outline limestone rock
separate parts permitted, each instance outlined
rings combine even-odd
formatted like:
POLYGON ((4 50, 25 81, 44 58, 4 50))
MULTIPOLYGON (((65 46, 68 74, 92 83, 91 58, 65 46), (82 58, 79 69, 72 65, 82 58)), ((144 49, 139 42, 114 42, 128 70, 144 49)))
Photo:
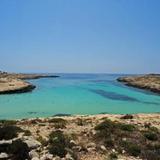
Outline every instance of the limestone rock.
POLYGON ((24 141, 28 146, 30 149, 34 149, 38 148, 41 144, 40 142, 36 140, 31 137, 29 137, 25 140, 24 141))
POLYGON ((0 159, 5 159, 9 157, 8 154, 4 153, 0 153, 0 159))
POLYGON ((38 158, 39 157, 38 153, 34 150, 33 150, 29 152, 29 153, 30 158, 34 159, 32 158, 38 158))

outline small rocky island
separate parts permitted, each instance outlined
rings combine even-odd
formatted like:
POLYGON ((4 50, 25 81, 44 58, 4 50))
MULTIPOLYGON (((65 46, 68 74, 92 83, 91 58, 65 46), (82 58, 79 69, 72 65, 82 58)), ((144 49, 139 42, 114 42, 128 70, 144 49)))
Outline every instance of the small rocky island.
POLYGON ((119 82, 123 82, 125 85, 135 87, 141 89, 147 90, 152 92, 160 94, 160 74, 146 74, 148 75, 134 76, 121 77, 117 79, 119 82))
POLYGON ((7 94, 18 93, 22 93, 31 91, 35 88, 37 87, 35 86, 34 85, 30 83, 25 81, 26 80, 30 79, 47 78, 54 78, 59 77, 54 75, 40 74, 24 74, 1 72, 0 73, 0 94, 7 94))

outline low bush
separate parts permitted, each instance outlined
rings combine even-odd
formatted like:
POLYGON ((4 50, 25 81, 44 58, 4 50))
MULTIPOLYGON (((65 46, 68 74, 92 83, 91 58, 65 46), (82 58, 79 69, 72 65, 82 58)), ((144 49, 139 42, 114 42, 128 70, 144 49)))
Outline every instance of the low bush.
POLYGON ((69 139, 66 137, 65 136, 62 131, 58 130, 56 131, 54 131, 50 134, 49 139, 49 152, 54 155, 58 156, 62 158, 63 156, 64 158, 67 153, 66 148, 69 148, 69 139))
POLYGON ((15 120, 0 120, 0 125, 4 126, 4 125, 8 126, 9 125, 14 125, 18 122, 15 120))
POLYGON ((119 128, 122 130, 131 132, 135 130, 135 126, 130 124, 125 124, 121 123, 123 124, 119 124, 119 128))
POLYGON ((24 130, 24 136, 31 136, 31 132, 28 130, 24 130))
POLYGON ((26 143, 22 142, 23 141, 19 139, 14 141, 13 140, 12 144, 0 144, 0 153, 6 153, 8 154, 10 158, 8 159, 15 160, 30 160, 29 153, 30 150, 29 149, 26 143))
POLYGON ((118 157, 116 153, 110 153, 109 158, 109 160, 114 160, 118 159, 118 157))
POLYGON ((0 129, 0 140, 4 140, 2 139, 7 140, 12 139, 16 137, 17 137, 18 132, 22 132, 23 130, 20 128, 16 126, 1 126, 0 129))
POLYGON ((136 143, 132 142, 131 142, 126 141, 122 143, 122 146, 123 148, 129 155, 134 156, 136 157, 140 155, 141 151, 140 145, 139 147, 136 143))
POLYGON ((84 126, 84 122, 81 118, 77 118, 76 120, 76 124, 79 126, 84 126))
POLYGON ((49 119, 48 122, 51 123, 62 123, 66 124, 66 120, 65 120, 62 118, 51 118, 53 119, 49 119))
POLYGON ((67 121, 61 118, 52 118, 54 119, 49 119, 48 122, 50 123, 54 123, 55 130, 56 129, 61 129, 66 128, 67 121))
POLYGON ((30 160, 29 153, 29 149, 26 143, 25 143, 20 140, 16 140, 15 142, 14 140, 12 144, 9 148, 9 153, 13 154, 12 155, 12 158, 10 159, 15 160, 27 160, 25 159, 30 160))
POLYGON ((38 140, 42 145, 43 146, 47 146, 48 145, 48 141, 41 136, 40 136, 37 138, 37 142, 38 140))
POLYGON ((123 116, 122 115, 121 119, 133 119, 134 118, 133 115, 129 114, 127 114, 123 116))
POLYGON ((154 141, 158 140, 158 135, 155 133, 151 131, 147 131, 144 133, 144 137, 151 141, 154 141))

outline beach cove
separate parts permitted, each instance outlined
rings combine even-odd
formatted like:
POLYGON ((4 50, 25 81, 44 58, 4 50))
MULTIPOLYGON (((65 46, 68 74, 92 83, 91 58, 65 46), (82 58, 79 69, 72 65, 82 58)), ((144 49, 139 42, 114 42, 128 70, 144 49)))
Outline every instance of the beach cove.
POLYGON ((96 114, 105 113, 116 114, 151 113, 155 113, 160 112, 160 96, 151 92, 135 88, 129 87, 117 81, 117 78, 128 75, 104 74, 58 74, 59 78, 50 78, 29 80, 26 81, 37 87, 31 92, 24 93, 20 94, 2 95, 0 97, 0 119, 14 119, 21 118, 42 117, 46 117, 58 114, 69 114, 73 115, 78 114, 96 114))

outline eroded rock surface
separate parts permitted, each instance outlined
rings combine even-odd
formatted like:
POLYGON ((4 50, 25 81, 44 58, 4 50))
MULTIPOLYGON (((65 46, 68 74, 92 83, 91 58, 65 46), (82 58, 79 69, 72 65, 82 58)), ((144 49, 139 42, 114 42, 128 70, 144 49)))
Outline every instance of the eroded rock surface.
POLYGON ((150 91, 160 94, 160 74, 147 74, 149 75, 135 76, 121 77, 117 79, 119 82, 123 82, 125 85, 135 87, 141 89, 149 90, 150 91))

